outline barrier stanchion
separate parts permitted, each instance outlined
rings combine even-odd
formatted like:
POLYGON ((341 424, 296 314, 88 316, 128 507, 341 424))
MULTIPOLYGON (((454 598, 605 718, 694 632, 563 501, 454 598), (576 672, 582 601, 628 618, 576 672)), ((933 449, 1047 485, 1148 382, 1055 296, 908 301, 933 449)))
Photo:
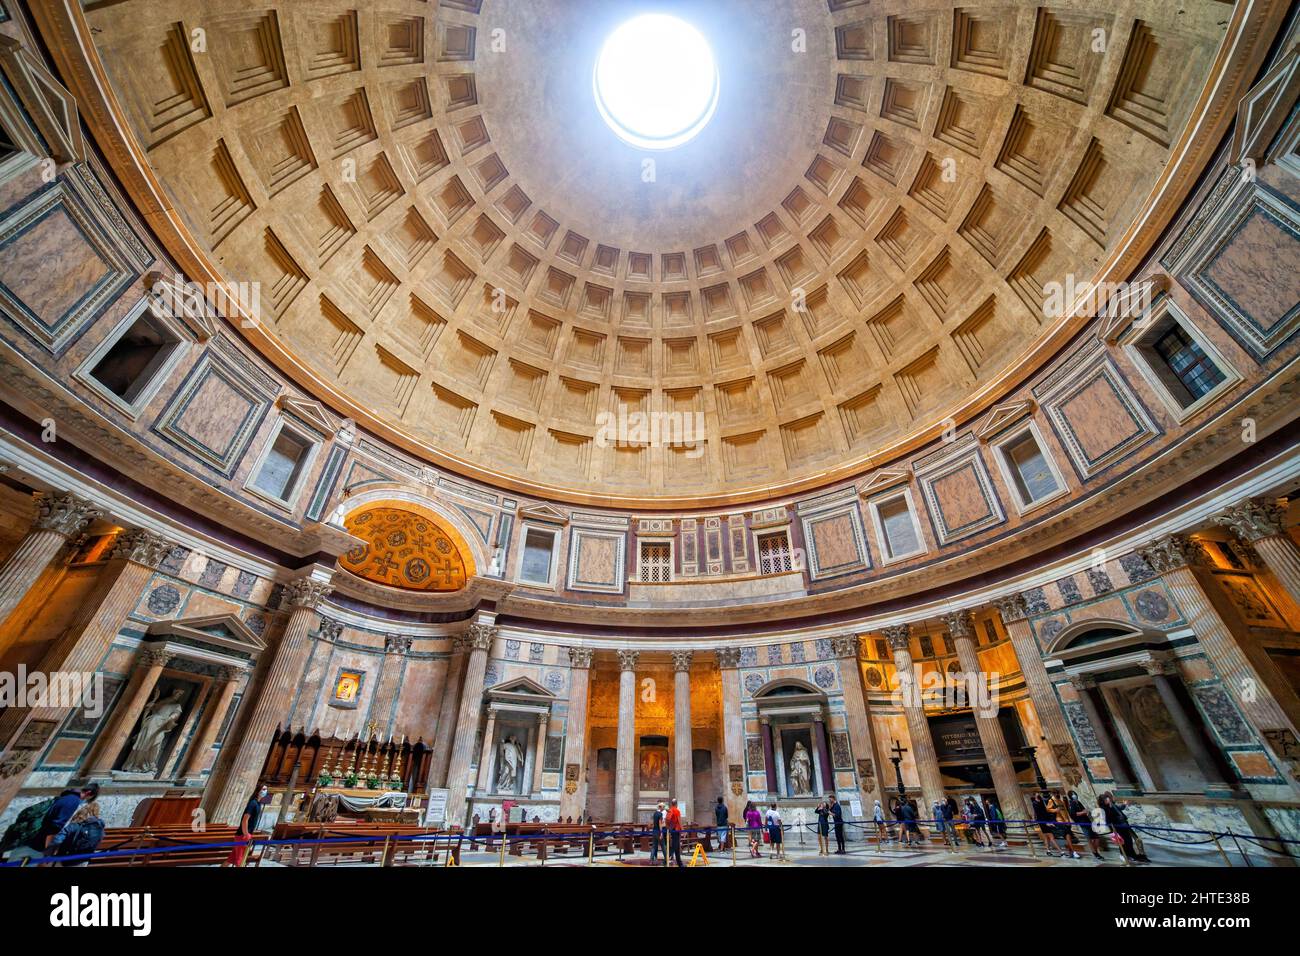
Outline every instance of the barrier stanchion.
POLYGON ((595 826, 592 824, 589 838, 588 865, 594 865, 594 844, 595 826))
POLYGON ((732 865, 733 867, 737 865, 736 852, 736 830, 734 824, 729 824, 729 837, 732 865))
POLYGON ((1027 822, 1022 821, 1022 826, 1025 831, 1025 836, 1027 845, 1030 851, 1031 857, 1036 859, 1037 855, 1033 840, 1032 830, 1027 822))
POLYGON ((503 867, 505 858, 507 836, 504 828, 501 833, 499 860, 499 867, 503 867))
POLYGON ((1211 836, 1217 850, 1223 858, 1226 865, 1231 868, 1232 865, 1229 857, 1222 847, 1217 834, 1211 836))
POLYGON ((1234 831, 1229 830, 1227 835, 1231 836, 1238 851, 1242 855, 1247 867, 1253 867, 1254 865, 1250 860, 1249 856, 1243 849, 1234 831))

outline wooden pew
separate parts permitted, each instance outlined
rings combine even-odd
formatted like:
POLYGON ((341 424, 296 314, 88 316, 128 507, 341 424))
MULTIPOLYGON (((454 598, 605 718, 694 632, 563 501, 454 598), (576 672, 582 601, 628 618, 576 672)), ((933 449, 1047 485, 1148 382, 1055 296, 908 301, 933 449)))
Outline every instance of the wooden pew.
MULTIPOLYGON (((227 825, 212 825, 202 832, 195 832, 187 825, 108 828, 96 852, 119 851, 142 851, 173 847, 200 846, 206 844, 235 842, 238 828, 227 825)), ((88 861, 89 866, 185 866, 218 865, 230 855, 230 847, 219 847, 193 850, 177 850, 165 853, 136 853, 107 856, 97 856, 88 861)))

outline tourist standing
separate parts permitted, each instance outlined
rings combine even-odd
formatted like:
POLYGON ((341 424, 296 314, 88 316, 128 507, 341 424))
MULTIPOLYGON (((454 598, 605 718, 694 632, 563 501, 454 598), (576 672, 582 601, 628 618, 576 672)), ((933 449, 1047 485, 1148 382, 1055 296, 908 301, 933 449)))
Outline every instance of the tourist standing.
POLYGON ((1070 790, 1067 796, 1067 805, 1070 818, 1079 825, 1083 836, 1087 841, 1095 859, 1101 860, 1101 837, 1094 831, 1091 820, 1091 813, 1079 798, 1076 791, 1070 790))
POLYGON ((997 848, 1007 848, 1006 833, 1006 825, 999 806, 996 801, 986 794, 983 798, 983 812, 988 823, 991 839, 997 848))
POLYGON ((1042 793, 1035 793, 1031 799, 1031 806, 1034 819, 1038 824, 1039 828, 1047 847, 1046 852, 1050 856, 1066 855, 1058 844, 1056 835, 1057 829, 1055 816, 1048 808, 1042 793))
MULTIPOLYGON (((93 853, 97 848, 104 835, 105 825, 101 816, 97 800, 91 799, 81 804, 69 821, 50 841, 49 852, 56 856, 79 856, 93 853)), ((89 859, 60 864, 64 866, 88 866, 89 859)))
POLYGON ((918 823, 918 814, 915 806, 910 800, 900 800, 898 810, 900 821, 900 829, 905 843, 909 848, 915 843, 919 844, 923 838, 918 823))
POLYGON ((1106 822, 1119 837, 1126 858, 1135 862, 1150 863, 1149 858, 1137 847, 1133 828, 1126 815, 1127 804, 1118 803, 1111 792, 1108 791, 1102 794, 1099 802, 1102 807, 1106 822))
POLYGON ((986 848, 992 848, 992 840, 991 835, 986 834, 985 829, 986 817, 981 807, 974 797, 966 797, 966 811, 968 819, 968 824, 977 844, 986 848))
POLYGON ((823 800, 816 807, 818 843, 819 847, 818 856, 829 855, 829 824, 830 810, 827 802, 823 800))
POLYGON ((872 818, 875 826, 878 842, 878 846, 883 846, 888 837, 888 828, 886 823, 882 806, 878 799, 874 801, 872 818))
POLYGON ((750 857, 761 857, 761 826, 762 820, 761 815, 753 802, 748 801, 744 811, 744 818, 750 840, 750 857))
POLYGON ((783 845, 783 823, 776 802, 773 802, 766 814, 766 818, 769 840, 773 847, 774 858, 785 860, 783 845))
POLYGON ((722 796, 718 796, 714 810, 715 822, 717 833, 719 850, 725 849, 727 841, 728 832, 729 812, 722 796))
POLYGON ((845 824, 843 816, 843 808, 833 792, 829 797, 829 809, 834 828, 837 847, 836 854, 845 854, 845 824))
POLYGON ((682 831, 682 821, 677 799, 672 797, 667 814, 666 823, 669 840, 669 847, 667 859, 675 860, 676 864, 679 868, 684 866, 681 855, 682 831))
POLYGON ((663 825, 665 821, 665 805, 661 800, 657 805, 652 816, 652 842, 650 860, 656 861, 662 844, 663 825))
POLYGON ((248 846, 259 824, 263 801, 268 795, 268 788, 264 784, 250 798, 241 815, 236 841, 236 845, 221 866, 243 867, 248 846))
POLYGON ((1048 795, 1047 804, 1047 810, 1058 820, 1057 835, 1064 841, 1065 849, 1073 859, 1081 859, 1073 843, 1072 830, 1070 824, 1071 818, 1068 811, 1068 804, 1056 793, 1048 795))

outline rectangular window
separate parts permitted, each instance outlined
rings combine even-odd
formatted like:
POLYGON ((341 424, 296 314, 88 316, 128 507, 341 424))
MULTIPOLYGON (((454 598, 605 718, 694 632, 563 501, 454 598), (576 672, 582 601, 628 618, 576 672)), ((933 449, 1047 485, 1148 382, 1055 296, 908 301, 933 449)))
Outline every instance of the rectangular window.
POLYGON ((1010 467, 1009 471, 1016 491, 1022 504, 1027 506, 1051 496, 1061 488, 1057 479, 1033 432, 1026 431, 1002 446, 1002 451, 1010 467))
POLYGON ((640 542, 639 581, 647 583, 666 583, 671 581, 672 561, 671 545, 666 542, 640 542))
POLYGON ((252 485, 258 491, 280 501, 287 502, 291 500, 296 490, 313 443, 285 427, 281 427, 270 448, 262 461, 252 485))
POLYGON ((1173 389, 1176 396, 1184 406, 1188 406, 1211 391, 1225 379, 1223 372, 1181 325, 1176 323, 1154 341, 1153 350, 1182 389, 1173 389))
POLYGON ((909 504, 905 496, 901 495, 878 504, 876 508, 884 540, 884 544, 888 557, 893 558, 913 554, 921 550, 909 504))
POLYGON ((180 337, 146 309, 116 335, 99 348, 90 362, 89 370, 81 372, 104 392, 118 400, 117 404, 130 408, 143 404, 147 392, 158 377, 159 372, 182 344, 180 337))
POLYGON ((523 553, 520 564, 519 579, 527 583, 550 586, 555 538, 555 532, 534 528, 528 528, 524 537, 523 553))
POLYGON ((792 571, 792 563, 789 542, 786 532, 781 531, 763 535, 758 538, 759 570, 761 574, 765 575, 792 571))

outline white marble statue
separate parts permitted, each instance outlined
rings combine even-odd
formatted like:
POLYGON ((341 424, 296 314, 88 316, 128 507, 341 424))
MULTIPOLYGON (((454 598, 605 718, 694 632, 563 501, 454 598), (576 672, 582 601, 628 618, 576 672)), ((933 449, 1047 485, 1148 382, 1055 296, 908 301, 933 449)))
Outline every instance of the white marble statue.
POLYGON ((500 793, 511 793, 515 792, 524 757, 523 750, 514 736, 510 735, 506 737, 501 746, 502 750, 500 764, 498 770, 496 791, 500 793))
POLYGON ((137 773, 157 773, 162 746, 167 735, 176 725, 181 715, 184 690, 178 686, 165 698, 159 700, 161 689, 156 689, 142 716, 139 728, 132 741, 132 747, 123 765, 123 771, 137 773))
POLYGON ((808 752, 804 747, 801 741, 797 741, 790 759, 789 772, 792 795, 799 796, 811 793, 811 760, 808 752))

